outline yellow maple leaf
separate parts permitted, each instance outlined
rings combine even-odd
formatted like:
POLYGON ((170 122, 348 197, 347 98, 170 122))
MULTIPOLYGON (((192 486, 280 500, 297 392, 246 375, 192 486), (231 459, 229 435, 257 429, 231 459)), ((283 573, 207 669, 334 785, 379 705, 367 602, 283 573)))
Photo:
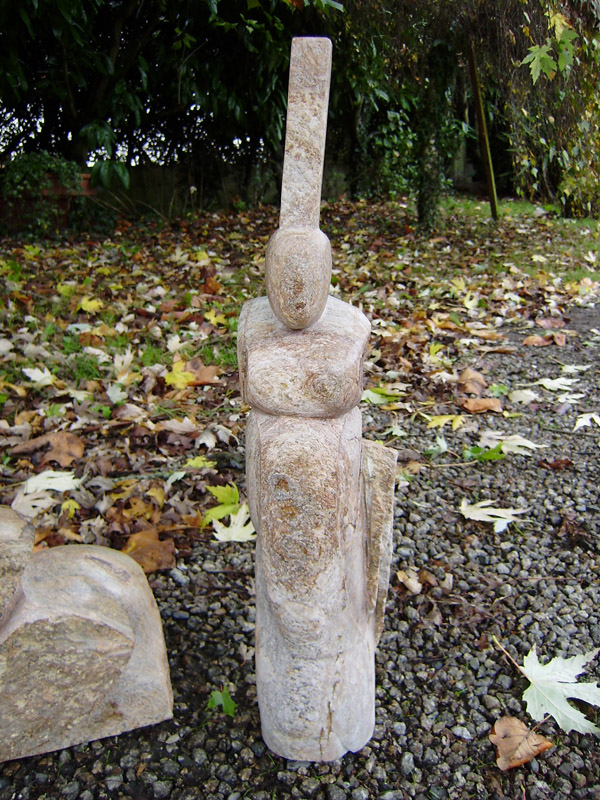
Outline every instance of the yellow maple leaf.
POLYGON ((205 468, 211 468, 216 466, 217 461, 208 460, 204 455, 200 455, 193 458, 188 459, 184 466, 189 467, 200 469, 205 468))
POLYGON ((227 326, 227 321, 226 317, 222 314, 217 314, 213 308, 203 314, 205 320, 214 325, 220 325, 227 326))
POLYGON ((193 373, 185 371, 185 366, 184 361, 180 360, 174 362, 172 371, 167 373, 165 377, 165 382, 177 389, 185 389, 189 384, 194 383, 196 379, 193 373))
POLYGON ((62 503, 61 508, 61 513, 66 513, 68 519, 72 519, 77 509, 81 507, 79 503, 73 499, 67 499, 62 503))
POLYGON ((78 308, 86 312, 95 313, 103 307, 103 301, 96 299, 87 296, 82 298, 78 306, 78 308))
POLYGON ((162 509, 164 502, 165 496, 164 489, 158 486, 154 486, 149 489, 150 490, 146 493, 155 500, 160 508, 162 509))
POLYGON ((452 423, 452 430, 455 431, 463 424, 464 420, 463 415, 448 414, 450 415, 439 415, 431 417, 427 426, 429 428, 443 428, 447 423, 452 423))

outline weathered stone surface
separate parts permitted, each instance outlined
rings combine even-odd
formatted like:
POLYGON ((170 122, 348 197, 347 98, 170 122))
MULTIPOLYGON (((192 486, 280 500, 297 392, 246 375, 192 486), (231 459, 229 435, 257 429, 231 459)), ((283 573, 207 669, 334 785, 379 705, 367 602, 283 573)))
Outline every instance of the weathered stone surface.
POLYGON ((319 320, 309 328, 301 331, 291 331, 275 317, 266 298, 262 297, 247 302, 243 307, 238 328, 238 357, 242 395, 249 405, 268 414, 327 418, 343 414, 359 404, 362 391, 362 362, 370 331, 370 323, 360 310, 329 296, 325 312, 319 320))
POLYGON ((271 239, 267 249, 265 271, 267 295, 277 318, 291 329, 303 329, 318 320, 325 308, 331 276, 331 251, 329 240, 319 229, 320 203, 326 132, 331 63, 331 41, 323 38, 295 38, 292 43, 280 218, 280 228, 271 239))
POLYGON ((10 508, 4 506, 0 508, 0 622, 4 615, 10 612, 15 592, 19 585, 22 574, 31 555, 34 538, 34 531, 32 526, 10 508))
POLYGON ((331 420, 278 418, 252 411, 247 433, 247 464, 250 508, 258 533, 256 563, 257 608, 256 637, 257 686, 263 736, 274 753, 301 760, 330 760, 362 747, 371 736, 374 722, 374 627, 366 606, 364 515, 359 515, 359 477, 362 421, 357 408, 349 413, 331 420))
POLYGON ((362 446, 361 472, 366 520, 367 544, 366 566, 367 572, 366 603, 368 612, 375 612, 375 644, 379 641, 383 627, 384 615, 389 582, 389 576, 392 551, 393 511, 397 452, 390 448, 386 448, 379 443, 363 439, 362 446))
POLYGON ((294 329, 303 329, 315 322, 321 317, 326 305, 331 278, 332 259, 330 243, 326 235, 318 229, 288 228, 279 229, 270 239, 266 253, 265 276, 266 291, 275 316, 288 327, 294 329))
POLYGON ((256 569, 256 673, 262 732, 268 746, 284 758, 313 761, 332 760, 364 746, 373 733, 375 702, 374 649, 381 631, 390 567, 395 454, 361 438, 362 363, 371 325, 361 312, 327 294, 331 260, 328 242, 318 227, 331 45, 319 39, 293 40, 280 228, 268 244, 266 263, 267 297, 245 303, 239 321, 238 356, 242 394, 251 407, 246 436, 246 470, 250 512, 257 532, 256 569))
POLYGON ((318 228, 327 121, 332 52, 331 40, 324 38, 293 38, 291 52, 286 131, 280 218, 280 227, 318 228))
POLYGON ((170 718, 172 714, 172 696, 160 616, 143 571, 131 558, 118 552, 95 546, 65 546, 34 554, 25 569, 11 612, 0 624, 0 761, 32 755, 115 734, 170 718))

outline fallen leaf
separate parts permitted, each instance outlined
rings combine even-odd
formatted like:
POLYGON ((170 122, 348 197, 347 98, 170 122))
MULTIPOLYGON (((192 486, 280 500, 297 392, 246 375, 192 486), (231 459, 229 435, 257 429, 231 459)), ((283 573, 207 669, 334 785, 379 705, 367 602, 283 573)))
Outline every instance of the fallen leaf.
POLYGON ((575 379, 559 377, 555 379, 547 378, 541 378, 532 385, 540 385, 550 391, 568 391, 574 383, 578 383, 579 379, 575 379))
POLYGON ((476 330, 469 328, 470 333, 474 336, 481 339, 488 341, 498 341, 504 338, 502 334, 496 331, 482 329, 476 330))
POLYGON ((462 415, 452 414, 445 415, 438 415, 430 418, 427 427, 430 428, 434 428, 438 427, 443 428, 446 424, 450 423, 453 431, 457 430, 464 422, 464 418, 462 415))
POLYGON ((124 402, 128 396, 121 385, 117 383, 109 385, 106 390, 106 393, 109 399, 112 404, 116 404, 124 402))
POLYGON ((195 383, 195 377, 193 373, 185 370, 185 365, 183 361, 174 361, 172 370, 165 375, 165 383, 172 386, 177 389, 184 389, 188 386, 195 383))
POLYGON ((169 538, 160 541, 157 529, 153 526, 149 526, 130 536, 122 551, 132 557, 142 568, 146 574, 159 570, 173 568, 175 564, 174 547, 174 540, 169 538))
POLYGON ((499 444, 503 453, 509 453, 521 455, 532 455, 531 451, 548 447, 548 445, 535 443, 518 434, 505 435, 502 431, 487 430, 482 432, 480 439, 478 443, 481 447, 493 448, 499 444))
POLYGON ((561 459, 556 459, 552 461, 548 461, 543 459, 538 460, 538 465, 543 468, 558 471, 568 468, 573 466, 573 462, 568 458, 563 458, 561 459))
POLYGON ((418 573, 419 579, 422 584, 427 584, 434 587, 438 586, 438 581, 434 574, 425 568, 421 568, 418 573))
POLYGON ((23 516, 31 519, 56 505, 57 501, 55 497, 46 491, 38 491, 25 494, 22 486, 15 496, 11 504, 12 509, 23 516))
POLYGON ((583 427, 592 426, 592 422, 593 422, 600 427, 600 413, 590 413, 582 414, 578 416, 576 422, 573 432, 578 430, 583 427))
POLYGON ((571 543, 575 545, 584 545, 588 547, 593 543, 593 541, 584 524, 582 524, 573 510, 567 509, 563 514, 561 525, 557 532, 557 536, 568 537, 571 543))
POLYGON ((497 746, 497 766, 504 771, 520 766, 530 761, 535 757, 554 746, 552 742, 543 736, 531 730, 520 720, 511 716, 505 716, 496 721, 489 736, 490 741, 497 746))
POLYGON ((464 370, 460 376, 458 382, 458 388, 462 393, 476 395, 476 397, 481 397, 487 386, 487 384, 482 374, 469 367, 464 370))
POLYGON ((586 666, 598 653, 598 649, 579 655, 564 659, 558 656, 543 665, 538 661, 535 644, 523 661, 523 667, 517 666, 532 684, 524 691, 523 698, 527 705, 527 711, 536 721, 540 721, 548 714, 552 715, 561 728, 567 733, 573 730, 582 733, 592 733, 600 735, 600 729, 586 718, 583 713, 568 703, 568 698, 575 698, 596 706, 600 705, 600 689, 595 682, 578 683, 576 679, 586 666))
POLYGON ((205 385, 221 382, 218 376, 219 368, 217 365, 204 365, 200 357, 194 357, 185 363, 185 370, 195 376, 192 385, 205 385))
POLYGON ((218 462, 207 459, 204 455, 201 455, 188 459, 184 466, 186 467, 198 469, 210 469, 214 468, 218 462))
POLYGON ((171 433, 184 434, 196 433, 198 431, 198 427, 196 423, 187 416, 182 420, 176 419, 172 419, 156 424, 155 429, 157 433, 164 430, 171 432, 171 433))
POLYGON ((214 537, 221 542, 245 542, 250 541, 256 538, 255 528, 250 520, 249 509, 247 503, 242 503, 236 512, 230 514, 230 524, 226 525, 213 518, 212 523, 214 530, 214 537))
POLYGON ((22 487, 25 494, 32 494, 49 490, 60 492, 70 491, 75 489, 81 484, 81 479, 77 479, 74 472, 66 472, 47 470, 29 478, 22 487))
POLYGON ((227 324, 227 318, 223 314, 219 314, 213 309, 211 309, 204 314, 205 320, 216 327, 217 325, 226 326, 227 324))
POLYGON ((517 516, 525 513, 530 509, 526 508, 519 509, 511 508, 499 508, 493 507, 493 500, 486 500, 473 504, 469 504, 465 497, 463 498, 459 507, 460 512, 465 518, 482 522, 493 522, 495 532, 501 532, 505 530, 511 522, 518 521, 517 516))
POLYGON ((563 372, 566 374, 576 374, 580 372, 584 372, 590 369, 593 365, 579 365, 563 364, 561 370, 563 372))
POLYGON ((87 296, 82 298, 82 299, 78 305, 78 308, 86 312, 91 313, 95 313, 103 307, 103 302, 100 300, 91 298, 87 296))
POLYGON ((511 392, 508 397, 511 402, 518 403, 526 405, 530 403, 540 399, 539 395, 533 391, 528 389, 523 390, 516 390, 511 392))
POLYGON ((467 398, 460 400, 460 406, 470 413, 485 413, 489 411, 500 413, 502 412, 502 406, 501 401, 497 398, 484 398, 479 397, 475 398, 467 398))
POLYGON ((33 383, 38 387, 50 386, 56 382, 56 376, 49 372, 48 367, 44 367, 43 371, 38 368, 23 368, 22 371, 29 379, 33 383))
POLYGON ((74 517, 76 511, 81 508, 80 504, 70 497, 61 504, 61 514, 65 514, 68 520, 74 517))
POLYGON ((534 335, 530 335, 523 340, 522 344, 525 346, 531 346, 540 347, 552 345, 554 343, 554 339, 552 335, 546 336, 534 335))
POLYGON ((536 325, 545 329, 559 329, 565 327, 565 322, 562 318, 558 317, 550 317, 548 318, 544 318, 536 319, 535 323, 536 325))
POLYGON ((49 435, 48 440, 50 447, 40 463, 44 465, 52 461, 57 462, 60 466, 65 467, 71 466, 72 462, 82 458, 85 450, 84 443, 78 436, 72 433, 62 431, 49 435))
POLYGON ((409 567, 405 570, 401 570, 397 571, 396 576, 398 580, 412 595, 419 595, 422 589, 422 585, 417 572, 414 568, 409 567))

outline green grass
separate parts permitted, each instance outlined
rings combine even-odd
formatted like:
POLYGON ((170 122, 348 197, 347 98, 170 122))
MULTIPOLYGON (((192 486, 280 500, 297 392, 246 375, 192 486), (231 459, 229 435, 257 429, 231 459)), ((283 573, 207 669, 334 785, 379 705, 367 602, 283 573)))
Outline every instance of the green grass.
POLYGON ((200 351, 199 355, 205 365, 211 365, 215 364, 224 367, 238 367, 236 345, 231 343, 221 345, 205 344, 200 351))
POLYGON ((83 381, 100 379, 101 375, 97 361, 93 357, 86 354, 75 354, 70 363, 72 370, 72 375, 78 385, 83 381))
POLYGON ((164 364, 169 361, 170 355, 163 348, 156 346, 153 342, 146 345, 141 357, 141 364, 145 367, 150 367, 156 364, 164 364))

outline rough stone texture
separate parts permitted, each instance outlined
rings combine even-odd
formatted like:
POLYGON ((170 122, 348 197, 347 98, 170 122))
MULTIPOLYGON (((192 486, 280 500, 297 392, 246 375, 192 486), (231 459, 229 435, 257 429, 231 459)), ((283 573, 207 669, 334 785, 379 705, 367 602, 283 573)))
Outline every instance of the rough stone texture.
POLYGON ((293 329, 302 329, 317 321, 325 309, 331 278, 332 260, 330 243, 326 235, 318 229, 280 228, 270 239, 266 254, 265 277, 267 294, 274 313, 284 324, 293 329))
POLYGON ((362 748, 373 734, 375 713, 374 649, 382 628, 390 561, 395 455, 361 439, 362 365, 371 325, 360 311, 341 301, 327 296, 331 266, 330 244, 318 228, 331 50, 328 40, 302 38, 293 42, 280 227, 268 245, 266 263, 267 297, 247 302, 240 315, 238 349, 242 395, 252 408, 247 427, 246 462, 249 509, 257 532, 256 573, 256 679, 263 737, 272 751, 291 760, 330 761, 362 748))
POLYGON ((359 750, 371 736, 374 722, 373 629, 369 627, 365 604, 364 531, 357 523, 358 516, 361 419, 357 409, 333 420, 292 420, 253 412, 247 434, 247 452, 249 496, 258 535, 256 560, 257 612, 256 666, 258 695, 263 737, 273 752, 300 760, 332 760, 349 750, 359 750))
POLYGON ((293 38, 291 52, 285 149, 280 217, 280 227, 318 228, 327 121, 332 52, 331 40, 324 38, 301 38, 293 38))
POLYGON ((19 585, 22 574, 31 555, 34 538, 34 530, 22 517, 8 507, 0 507, 0 620, 10 612, 16 590, 19 585))
MULTIPOLYGON (((172 695, 160 616, 143 571, 131 558, 118 552, 95 546, 64 546, 33 554, 22 575, 10 613, 5 615, 0 626, 0 761, 51 751, 169 719, 172 714, 172 695)), ((0 562, 5 550, 0 542, 0 562)))
POLYGON ((383 628, 385 605, 387 596, 393 543, 392 539, 394 494, 397 451, 370 440, 363 439, 362 444, 361 472, 366 520, 367 544, 366 566, 367 570, 366 603, 368 612, 375 611, 375 644, 379 641, 383 628))
POLYGON ((265 267, 266 289, 274 314, 290 329, 303 329, 318 320, 325 308, 331 276, 331 248, 326 235, 319 230, 320 201, 326 134, 332 46, 327 38, 295 38, 292 43, 288 99, 288 105, 279 230, 272 237, 267 250, 265 267))
POLYGON ((257 687, 263 736, 269 747, 282 756, 303 760, 331 760, 361 748, 372 735, 374 720, 374 648, 381 629, 389 573, 395 453, 371 442, 364 442, 363 464, 368 470, 361 477, 361 415, 357 408, 347 414, 330 420, 279 418, 252 411, 247 432, 247 464, 250 509, 258 534, 256 561, 257 610, 256 639, 257 687))
POLYGON ((291 331, 275 317, 265 296, 247 302, 243 307, 239 324, 238 349, 241 389, 244 400, 253 407, 268 414, 310 417, 330 417, 345 413, 359 404, 362 391, 362 362, 370 331, 370 323, 361 311, 329 296, 325 312, 319 320, 309 328, 301 331, 291 331))

